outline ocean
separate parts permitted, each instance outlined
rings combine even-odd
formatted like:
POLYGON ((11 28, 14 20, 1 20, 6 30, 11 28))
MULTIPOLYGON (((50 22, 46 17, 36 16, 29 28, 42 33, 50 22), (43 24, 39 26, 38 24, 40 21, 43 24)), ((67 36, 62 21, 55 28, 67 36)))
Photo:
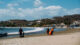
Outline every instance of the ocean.
MULTIPOLYGON (((22 27, 23 30, 25 35, 29 35, 38 34, 42 34, 46 33, 47 27, 22 27)), ((19 31, 20 27, 1 27, 0 29, 0 33, 8 33, 8 36, 6 37, 14 37, 19 36, 19 31)), ((66 28, 58 28, 53 30, 55 31, 53 32, 64 31, 66 30, 66 28)), ((51 30, 51 27, 50 28, 51 30)))

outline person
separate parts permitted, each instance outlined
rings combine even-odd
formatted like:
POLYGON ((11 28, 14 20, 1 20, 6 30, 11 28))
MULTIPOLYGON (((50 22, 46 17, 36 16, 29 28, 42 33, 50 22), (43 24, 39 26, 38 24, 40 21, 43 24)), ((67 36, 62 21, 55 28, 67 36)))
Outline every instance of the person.
POLYGON ((49 28, 47 28, 47 33, 49 36, 49 28))
POLYGON ((8 35, 7 31, 6 33, 4 33, 5 36, 9 36, 8 35))
POLYGON ((53 27, 49 32, 49 35, 53 35, 54 29, 53 27))
POLYGON ((19 30, 19 33, 20 37, 23 37, 23 31, 21 27, 19 30))

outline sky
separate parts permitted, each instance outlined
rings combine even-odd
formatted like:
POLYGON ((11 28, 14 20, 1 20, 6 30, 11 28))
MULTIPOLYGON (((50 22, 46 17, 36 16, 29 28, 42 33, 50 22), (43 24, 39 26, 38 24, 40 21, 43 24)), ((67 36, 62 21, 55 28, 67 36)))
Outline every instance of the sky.
POLYGON ((2 21, 14 19, 20 19, 29 20, 33 20, 47 18, 51 18, 57 16, 71 15, 74 14, 80 14, 80 0, 0 0, 0 21, 2 21))

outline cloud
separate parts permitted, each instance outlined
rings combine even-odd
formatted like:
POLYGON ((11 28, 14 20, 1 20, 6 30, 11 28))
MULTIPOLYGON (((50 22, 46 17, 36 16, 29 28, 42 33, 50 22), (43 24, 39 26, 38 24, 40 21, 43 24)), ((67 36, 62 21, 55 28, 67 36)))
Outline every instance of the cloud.
POLYGON ((43 5, 43 3, 39 0, 35 0, 34 2, 34 6, 37 7, 39 7, 43 5))
POLYGON ((16 6, 18 5, 14 5, 10 4, 9 6, 13 7, 12 8, 0 9, 0 19, 3 20, 16 19, 21 19, 32 20, 46 18, 51 18, 55 16, 61 16, 71 14, 80 14, 80 8, 76 8, 71 10, 66 9, 60 6, 53 6, 55 5, 45 7, 41 6, 36 8, 24 8, 26 9, 22 8, 17 8, 17 9, 12 6, 16 6), (3 19, 4 18, 6 19, 3 19))
POLYGON ((47 9, 51 9, 51 10, 63 8, 60 6, 49 6, 45 8, 47 9))
POLYGON ((76 14, 80 13, 80 8, 75 8, 77 9, 69 10, 66 12, 69 14, 76 14))
POLYGON ((6 5, 9 7, 19 6, 19 4, 17 3, 10 3, 6 5))

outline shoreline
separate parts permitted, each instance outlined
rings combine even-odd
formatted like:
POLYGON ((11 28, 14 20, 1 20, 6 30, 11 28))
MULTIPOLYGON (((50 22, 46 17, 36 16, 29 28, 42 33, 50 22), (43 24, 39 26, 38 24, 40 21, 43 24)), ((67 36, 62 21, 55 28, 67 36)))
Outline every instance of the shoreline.
POLYGON ((25 35, 26 36, 22 38, 18 37, 5 39, 0 40, 0 45, 80 45, 79 41, 80 43, 80 35, 79 37, 80 33, 80 29, 69 29, 66 31, 54 32, 54 35, 40 34, 41 35, 36 34, 38 35, 27 35, 29 36, 25 35))
MULTIPOLYGON (((68 29, 65 31, 54 32, 53 35, 47 35, 46 33, 42 34, 38 34, 28 35, 24 35, 24 37, 18 37, 20 36, 15 37, 5 38, 3 39, 9 39, 20 38, 24 38, 35 37, 48 36, 60 35, 73 33, 78 32, 80 32, 80 28, 76 28, 74 29, 68 29)), ((0 40, 3 40, 2 37, 0 40)))

